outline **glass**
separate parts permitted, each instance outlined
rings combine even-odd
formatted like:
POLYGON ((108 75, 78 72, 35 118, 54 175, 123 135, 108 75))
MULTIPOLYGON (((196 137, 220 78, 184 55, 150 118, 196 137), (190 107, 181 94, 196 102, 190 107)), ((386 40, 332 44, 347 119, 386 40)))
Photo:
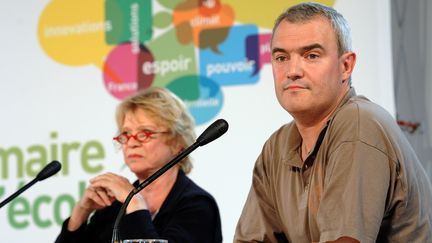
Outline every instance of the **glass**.
POLYGON ((163 239, 130 239, 126 240, 123 240, 122 243, 168 243, 168 241, 163 239))
POLYGON ((159 132, 157 131, 144 130, 140 131, 134 135, 126 133, 127 132, 122 133, 112 139, 114 140, 120 144, 125 144, 130 140, 128 139, 133 138, 138 141, 142 143, 148 142, 152 136, 152 135, 157 134, 169 133, 167 132, 169 131, 163 131, 159 132))

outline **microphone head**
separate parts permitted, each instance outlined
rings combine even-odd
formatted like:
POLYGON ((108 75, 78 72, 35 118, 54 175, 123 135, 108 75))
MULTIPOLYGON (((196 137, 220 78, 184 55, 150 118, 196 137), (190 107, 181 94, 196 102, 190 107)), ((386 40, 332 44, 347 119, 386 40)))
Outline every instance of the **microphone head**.
POLYGON ((223 119, 219 119, 214 122, 197 138, 196 142, 201 146, 205 145, 220 137, 221 136, 228 130, 229 126, 227 121, 223 119))
POLYGON ((41 171, 40 171, 36 177, 37 181, 41 181, 57 173, 61 168, 61 163, 55 160, 46 165, 41 171))

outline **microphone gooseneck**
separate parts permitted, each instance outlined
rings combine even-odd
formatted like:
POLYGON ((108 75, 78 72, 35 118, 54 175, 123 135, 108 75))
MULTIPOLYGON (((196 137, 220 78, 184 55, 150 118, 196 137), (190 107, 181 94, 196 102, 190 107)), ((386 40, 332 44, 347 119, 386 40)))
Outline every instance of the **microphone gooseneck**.
POLYGON ((134 195, 138 193, 156 179, 163 174, 172 167, 179 162, 193 151, 200 146, 203 146, 213 141, 223 135, 227 131, 229 126, 227 122, 223 119, 219 119, 214 122, 197 138, 196 142, 184 150, 182 151, 169 162, 141 183, 129 193, 119 211, 114 224, 113 231, 112 239, 112 243, 121 243, 119 232, 119 224, 121 219, 125 213, 128 205, 134 195))
POLYGON ((44 167, 33 180, 28 183, 13 194, 0 203, 0 208, 1 208, 26 190, 37 182, 45 179, 57 173, 61 168, 61 163, 55 160, 54 160, 44 167))

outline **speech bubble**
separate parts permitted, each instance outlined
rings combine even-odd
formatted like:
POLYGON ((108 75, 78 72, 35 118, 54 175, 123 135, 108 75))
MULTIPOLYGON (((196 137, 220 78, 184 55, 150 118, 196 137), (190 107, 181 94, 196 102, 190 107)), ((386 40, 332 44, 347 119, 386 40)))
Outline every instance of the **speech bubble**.
POLYGON ((215 81, 204 76, 192 75, 178 78, 171 83, 166 87, 178 95, 185 103, 188 109, 194 118, 196 125, 200 125, 213 119, 221 110, 224 100, 220 85, 218 85, 215 81))
POLYGON ((82 0, 67 1, 53 0, 45 7, 40 17, 38 25, 38 36, 40 45, 47 55, 56 61, 65 65, 76 66, 94 64, 102 69, 105 57, 114 48, 110 44, 114 45, 129 42, 133 43, 134 51, 139 54, 139 45, 145 41, 151 38, 152 30, 152 24, 151 1, 127 0, 120 1, 110 0, 94 0, 90 1, 82 0))
POLYGON ((155 14, 153 17, 153 26, 156 28, 162 29, 167 28, 171 25, 172 19, 171 13, 164 11, 160 11, 162 12, 155 13, 155 14))
POLYGON ((137 91, 145 89, 153 85, 155 77, 155 73, 146 73, 142 70, 146 63, 154 63, 154 58, 150 50, 145 45, 140 45, 140 50, 138 54, 132 51, 133 48, 131 43, 123 43, 125 44, 118 45, 107 57, 103 70, 103 77, 105 86, 108 92, 113 96, 121 100, 137 92, 137 91))
POLYGON ((210 16, 216 14, 220 11, 221 11, 221 5, 220 0, 205 0, 203 1, 199 1, 199 10, 200 14, 206 16, 210 16))
POLYGON ((199 88, 200 92, 200 96, 198 100, 191 102, 185 101, 189 110, 194 117, 197 125, 201 125, 215 118, 222 108, 224 101, 223 93, 220 86, 213 80, 203 76, 200 76, 200 84, 199 88))
POLYGON ((224 28, 210 29, 204 29, 200 34, 199 44, 200 48, 204 49, 205 48, 210 48, 214 53, 218 54, 222 54, 218 47, 219 44, 224 42, 227 38, 231 27, 222 27, 224 28))
POLYGON ((169 9, 173 9, 181 3, 185 1, 183 0, 157 0, 158 3, 162 6, 169 9))
POLYGON ((261 69, 264 64, 271 63, 271 52, 270 48, 271 34, 266 33, 268 34, 251 35, 246 38, 246 57, 250 60, 254 60, 255 62, 255 67, 254 71, 252 75, 256 75, 261 69))
POLYGON ((199 76, 195 75, 189 75, 185 76, 179 77, 168 84, 167 84, 166 88, 167 88, 176 94, 183 100, 187 100, 191 101, 198 100, 200 96, 199 84, 200 80, 199 76))
POLYGON ((108 56, 104 65, 103 72, 103 77, 105 86, 108 92, 113 96, 119 99, 123 99, 135 93, 138 89, 139 58, 140 54, 132 51, 132 43, 126 43, 121 45, 116 46, 108 56))
POLYGON ((150 87, 153 83, 155 78, 155 74, 145 74, 142 69, 144 65, 144 63, 149 62, 154 62, 154 57, 151 51, 146 47, 142 45, 140 47, 140 53, 138 56, 138 64, 137 68, 138 82, 138 90, 146 89, 146 88, 150 87))
MULTIPOLYGON (((208 3, 199 3, 196 1, 188 1, 177 6, 173 11, 173 24, 177 30, 177 36, 183 41, 192 41, 198 47, 202 48, 201 44, 207 44, 200 41, 200 34, 203 30, 210 29, 219 29, 223 27, 228 27, 234 25, 234 13, 230 5, 222 4, 218 1, 213 0, 208 3), (189 37, 192 32, 192 39, 189 37), (189 30, 185 34, 184 30, 189 30)), ((213 49, 217 49, 215 46, 213 49)))
POLYGON ((54 0, 49 2, 43 11, 39 19, 38 28, 38 34, 39 42, 42 48, 49 57, 58 62, 66 65, 75 66, 90 64, 94 64, 102 68, 103 58, 113 48, 105 43, 105 33, 112 30, 112 26, 110 21, 106 21, 104 17, 104 0, 80 0, 68 1, 54 0))
POLYGON ((155 77, 153 83, 158 86, 165 86, 173 80, 183 76, 192 75, 197 75, 197 62, 195 46, 191 43, 187 44, 179 43, 176 38, 176 32, 174 29, 170 29, 147 43, 146 45, 153 55, 154 61, 151 63, 145 63, 142 69, 145 73, 154 73, 155 77), (170 51, 166 51, 168 47, 170 51))
POLYGON ((225 41, 218 46, 221 54, 216 53, 209 49, 199 49, 200 69, 200 75, 205 76, 210 78, 219 85, 235 85, 256 83, 259 79, 259 75, 253 75, 256 68, 255 60, 247 58, 246 47, 246 39, 250 36, 257 35, 259 29, 254 25, 238 25, 229 28, 229 33, 225 41))
POLYGON ((152 1, 130 0, 106 0, 105 5, 105 17, 107 21, 111 22, 113 30, 106 33, 106 42, 113 45, 128 42, 133 43, 137 53, 138 51, 139 45, 144 43, 152 37, 153 32, 152 27, 153 23, 152 8, 152 1))
MULTIPOLYGON (((273 26, 275 18, 281 14, 287 8, 305 1, 303 0, 287 0, 283 1, 277 0, 253 1, 226 0, 223 0, 224 4, 228 5, 234 10, 235 14, 236 21, 243 23, 254 23, 259 26, 263 28, 267 28, 271 29, 273 26)), ((333 6, 336 0, 318 0, 313 2, 315 2, 323 4, 329 6, 333 6)))

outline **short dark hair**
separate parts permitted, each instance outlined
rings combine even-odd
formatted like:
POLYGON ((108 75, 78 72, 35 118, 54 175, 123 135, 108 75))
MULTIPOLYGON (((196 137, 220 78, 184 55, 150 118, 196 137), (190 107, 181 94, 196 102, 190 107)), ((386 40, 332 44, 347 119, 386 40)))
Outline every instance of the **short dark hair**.
POLYGON ((305 2, 307 3, 302 3, 293 6, 284 11, 276 20, 273 29, 273 34, 277 28, 282 21, 285 20, 291 23, 300 23, 309 21, 317 17, 324 17, 330 22, 335 34, 338 43, 338 48, 339 56, 346 52, 351 51, 351 32, 348 23, 344 17, 334 9, 330 7, 321 4, 315 3, 305 2))

